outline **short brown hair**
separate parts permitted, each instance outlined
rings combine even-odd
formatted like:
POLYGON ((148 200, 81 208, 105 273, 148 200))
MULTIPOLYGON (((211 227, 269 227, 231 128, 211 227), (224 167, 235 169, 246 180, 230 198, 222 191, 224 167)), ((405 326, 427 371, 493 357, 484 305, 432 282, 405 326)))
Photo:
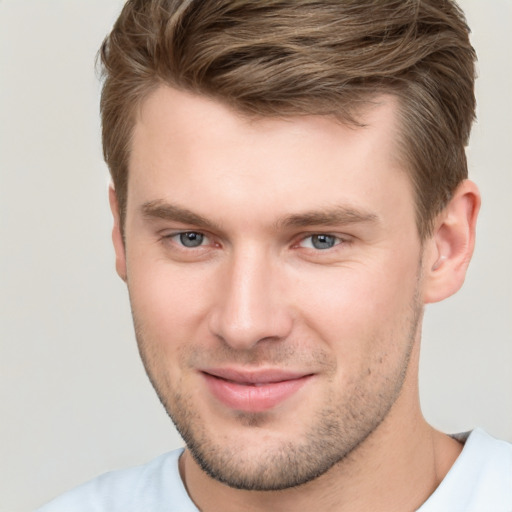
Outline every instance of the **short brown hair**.
POLYGON ((128 0, 100 51, 104 80, 101 102, 104 155, 112 176, 123 220, 125 214, 131 137, 139 105, 161 83, 221 100, 244 113, 263 116, 288 116, 308 114, 333 115, 345 122, 356 123, 357 109, 379 93, 390 93, 398 98, 400 107, 402 157, 409 171, 415 188, 418 232, 423 239, 431 232, 432 220, 442 209, 459 183, 468 176, 465 150, 474 116, 475 53, 469 41, 469 31, 462 12, 452 0, 128 0))

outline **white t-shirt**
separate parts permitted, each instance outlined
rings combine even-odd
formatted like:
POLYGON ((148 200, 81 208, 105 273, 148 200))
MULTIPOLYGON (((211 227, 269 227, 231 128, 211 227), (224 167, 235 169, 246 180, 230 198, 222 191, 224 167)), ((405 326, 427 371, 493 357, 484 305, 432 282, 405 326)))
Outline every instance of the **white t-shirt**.
MULTIPOLYGON (((36 511, 41 512, 199 512, 197 508, 189 498, 179 474, 178 461, 183 449, 164 454, 145 465, 105 474, 68 492, 36 511)), ((455 436, 461 440, 467 439, 462 452, 438 488, 417 512, 512 512, 512 444, 494 439, 479 428, 468 435, 455 436)))
POLYGON ((512 512, 512 444, 495 439, 479 428, 468 434, 453 436, 459 440, 465 442, 463 450, 439 486, 426 502, 416 512, 512 512))

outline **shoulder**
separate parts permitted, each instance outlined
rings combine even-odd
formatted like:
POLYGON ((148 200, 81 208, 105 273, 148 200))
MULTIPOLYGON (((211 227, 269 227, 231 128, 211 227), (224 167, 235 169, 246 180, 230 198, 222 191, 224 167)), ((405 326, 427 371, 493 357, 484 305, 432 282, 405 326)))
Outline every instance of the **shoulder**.
POLYGON ((144 465, 122 470, 110 472, 100 476, 64 494, 36 511, 37 512, 133 512, 143 510, 150 510, 154 512, 165 511, 170 512, 174 510, 181 512, 197 511, 187 494, 179 475, 178 460, 184 449, 180 449, 162 455, 144 465))
POLYGON ((467 435, 453 436, 466 441, 463 450, 439 487, 425 504, 417 512, 426 512, 442 510, 449 510, 469 512, 487 510, 508 512, 512 510, 512 444, 494 438, 479 428, 467 435))

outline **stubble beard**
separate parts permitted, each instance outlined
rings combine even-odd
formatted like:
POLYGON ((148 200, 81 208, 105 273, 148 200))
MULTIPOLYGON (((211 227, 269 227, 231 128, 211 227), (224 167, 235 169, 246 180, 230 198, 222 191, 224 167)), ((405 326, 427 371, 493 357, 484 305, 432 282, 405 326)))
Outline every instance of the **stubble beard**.
MULTIPOLYGON (((263 491, 277 491, 299 486, 314 480, 353 454, 381 424, 398 398, 402 389, 420 324, 423 310, 415 295, 408 320, 408 340, 399 362, 392 373, 382 377, 379 389, 357 385, 344 402, 336 403, 335 392, 324 398, 324 407, 308 422, 309 426, 300 440, 278 438, 268 446, 258 448, 257 458, 252 452, 244 451, 244 446, 228 436, 214 438, 194 404, 192 396, 178 383, 172 386, 164 368, 158 371, 159 361, 134 314, 134 322, 139 351, 149 378, 161 402, 184 441, 191 455, 204 472, 214 479, 236 489, 263 491)), ((237 418, 239 424, 254 432, 253 444, 258 447, 260 430, 271 420, 268 413, 240 413, 237 418)))

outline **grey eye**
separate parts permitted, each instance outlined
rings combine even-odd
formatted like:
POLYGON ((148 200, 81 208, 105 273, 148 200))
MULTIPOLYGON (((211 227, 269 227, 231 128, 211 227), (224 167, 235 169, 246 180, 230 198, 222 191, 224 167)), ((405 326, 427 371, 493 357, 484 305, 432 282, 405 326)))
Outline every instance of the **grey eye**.
POLYGON ((311 245, 316 249, 322 250, 325 249, 330 249, 336 245, 337 239, 335 236, 324 234, 311 235, 311 245))
POLYGON ((180 243, 186 247, 192 248, 201 246, 205 238, 203 234, 195 232, 185 232, 180 234, 179 235, 180 243))

